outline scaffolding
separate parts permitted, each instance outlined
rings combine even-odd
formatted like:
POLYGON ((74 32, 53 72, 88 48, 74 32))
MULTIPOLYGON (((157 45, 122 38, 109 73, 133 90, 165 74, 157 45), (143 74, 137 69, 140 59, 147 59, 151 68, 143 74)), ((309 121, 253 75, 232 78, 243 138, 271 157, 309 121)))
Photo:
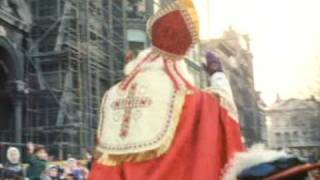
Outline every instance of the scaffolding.
POLYGON ((36 143, 43 144, 53 151, 60 159, 65 158, 68 154, 80 157, 87 149, 94 146, 100 100, 106 90, 115 83, 121 79, 124 62, 124 51, 127 47, 125 36, 126 29, 125 20, 125 0, 29 0, 34 22, 31 35, 33 45, 29 50, 29 62, 27 66, 27 78, 30 89, 30 93, 26 100, 26 117, 24 121, 24 142, 31 141, 36 143))

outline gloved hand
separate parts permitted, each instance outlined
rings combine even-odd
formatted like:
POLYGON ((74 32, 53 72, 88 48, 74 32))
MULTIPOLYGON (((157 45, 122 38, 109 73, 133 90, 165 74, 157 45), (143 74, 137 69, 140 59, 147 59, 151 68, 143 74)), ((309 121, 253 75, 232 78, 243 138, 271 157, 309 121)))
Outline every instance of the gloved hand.
POLYGON ((207 52, 206 57, 206 62, 208 63, 204 64, 204 62, 202 65, 205 70, 210 76, 217 72, 223 72, 223 68, 221 63, 219 59, 216 55, 211 52, 207 52))

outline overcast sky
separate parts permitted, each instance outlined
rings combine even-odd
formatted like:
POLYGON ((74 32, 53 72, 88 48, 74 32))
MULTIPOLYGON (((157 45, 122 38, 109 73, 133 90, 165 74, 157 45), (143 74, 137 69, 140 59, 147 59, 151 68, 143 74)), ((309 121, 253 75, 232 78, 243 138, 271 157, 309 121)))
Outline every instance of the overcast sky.
POLYGON ((251 38, 251 42, 252 52, 254 56, 255 81, 256 89, 262 91, 264 99, 269 103, 273 101, 278 92, 283 99, 294 97, 298 98, 309 97, 311 88, 315 87, 315 79, 317 75, 317 69, 320 69, 319 63, 320 59, 320 25, 319 21, 320 13, 320 0, 222 0, 195 0, 201 19, 201 35, 203 39, 219 37, 226 28, 231 25, 237 30, 242 33, 248 33, 251 38))

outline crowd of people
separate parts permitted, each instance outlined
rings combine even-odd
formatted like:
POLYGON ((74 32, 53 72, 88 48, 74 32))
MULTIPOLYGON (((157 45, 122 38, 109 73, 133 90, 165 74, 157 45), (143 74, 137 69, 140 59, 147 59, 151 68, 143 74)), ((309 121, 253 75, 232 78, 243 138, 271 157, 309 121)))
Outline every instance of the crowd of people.
POLYGON ((84 180, 88 177, 91 164, 91 157, 88 153, 87 157, 87 161, 82 161, 75 159, 77 158, 70 157, 66 160, 58 163, 51 160, 47 151, 45 147, 43 146, 36 145, 32 143, 27 143, 27 154, 24 162, 22 162, 20 152, 18 148, 14 147, 9 147, 7 150, 7 161, 0 164, 0 179, 9 180, 67 180, 84 180))

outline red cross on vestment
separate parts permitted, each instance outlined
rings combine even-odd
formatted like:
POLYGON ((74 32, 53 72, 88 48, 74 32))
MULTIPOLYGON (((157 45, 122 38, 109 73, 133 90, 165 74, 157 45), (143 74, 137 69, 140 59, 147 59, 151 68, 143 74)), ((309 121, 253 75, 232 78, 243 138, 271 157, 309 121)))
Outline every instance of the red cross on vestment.
POLYGON ((133 84, 129 90, 128 95, 123 99, 121 99, 114 101, 111 105, 114 110, 124 110, 124 115, 123 115, 121 127, 119 136, 122 138, 126 138, 128 135, 129 128, 131 119, 130 119, 132 112, 134 109, 147 107, 151 105, 151 99, 146 97, 137 97, 136 94, 137 87, 136 84, 133 84))

